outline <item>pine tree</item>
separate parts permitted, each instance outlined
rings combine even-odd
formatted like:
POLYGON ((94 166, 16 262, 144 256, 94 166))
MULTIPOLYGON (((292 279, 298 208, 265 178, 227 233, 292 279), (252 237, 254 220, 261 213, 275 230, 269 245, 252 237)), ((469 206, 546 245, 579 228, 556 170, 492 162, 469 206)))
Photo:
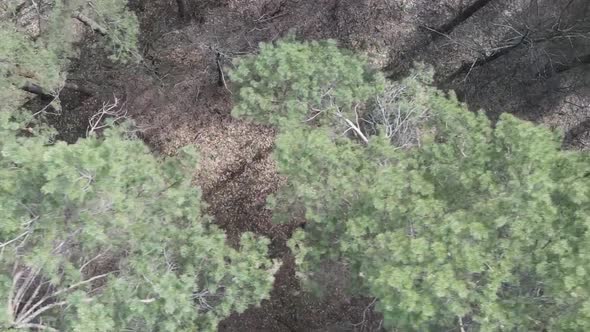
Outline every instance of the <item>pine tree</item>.
POLYGON ((64 85, 69 59, 76 56, 74 20, 82 22, 91 30, 101 35, 100 43, 111 52, 111 59, 124 62, 137 59, 138 55, 136 51, 139 25, 136 16, 126 8, 127 0, 100 0, 92 1, 72 0, 66 1, 56 0, 51 2, 49 7, 39 20, 43 22, 38 35, 31 36, 19 25, 15 17, 18 17, 17 7, 8 7, 0 16, 0 97, 4 102, 1 108, 11 110, 20 106, 26 96, 21 90, 44 95, 52 95, 64 85))
POLYGON ((232 312, 240 312, 268 297, 277 265, 267 258, 268 240, 245 232, 237 250, 229 246, 223 234, 202 211, 203 207, 199 190, 191 184, 196 158, 193 149, 183 149, 178 157, 156 158, 142 142, 132 137, 126 125, 104 131, 104 138, 91 135, 72 145, 52 140, 53 131, 23 115, 0 112, 0 209, 3 220, 0 226, 0 299, 5 309, 0 312, 0 330, 97 331, 214 331, 218 322, 232 312))
POLYGON ((339 49, 334 41, 312 42, 295 42, 289 39, 279 41, 275 44, 261 44, 260 54, 240 59, 236 68, 230 76, 238 91, 232 115, 269 124, 277 125, 281 122, 308 122, 314 119, 325 119, 334 123, 345 122, 345 119, 354 118, 355 106, 382 89, 384 77, 371 68, 360 58, 344 50, 339 49))
MULTIPOLYGON (((302 121, 271 120, 280 127, 275 154, 280 173, 288 178, 288 184, 269 201, 277 220, 293 216, 294 211, 305 211, 306 228, 296 233, 289 243, 310 283, 327 262, 340 262, 349 268, 354 293, 376 297, 387 326, 394 330, 423 331, 461 330, 466 331, 510 331, 523 330, 580 331, 590 329, 590 262, 588 254, 590 241, 590 159, 587 154, 560 150, 560 137, 546 129, 505 114, 493 125, 483 113, 472 113, 451 94, 444 93, 430 86, 431 75, 422 72, 357 99, 360 121, 374 119, 364 128, 365 144, 337 134, 332 123, 308 125, 302 121), (411 114, 414 109, 426 115, 411 123, 419 134, 419 140, 403 148, 395 144, 395 114, 411 114), (384 121, 376 121, 374 115, 382 112, 384 121)), ((236 114, 255 119, 289 118, 294 115, 283 115, 280 99, 264 98, 265 104, 252 92, 263 86, 268 96, 280 96, 286 90, 272 80, 265 82, 267 57, 263 56, 261 62, 251 61, 240 80, 236 114), (252 77, 252 87, 246 76, 252 77)), ((288 86, 306 86, 308 77, 295 76, 288 86)), ((342 82, 346 88, 348 80, 336 75, 334 89, 342 82)), ((341 54, 326 47, 321 52, 341 54)), ((296 110, 297 118, 308 109, 296 110)), ((263 50, 264 55, 282 53, 263 50)))

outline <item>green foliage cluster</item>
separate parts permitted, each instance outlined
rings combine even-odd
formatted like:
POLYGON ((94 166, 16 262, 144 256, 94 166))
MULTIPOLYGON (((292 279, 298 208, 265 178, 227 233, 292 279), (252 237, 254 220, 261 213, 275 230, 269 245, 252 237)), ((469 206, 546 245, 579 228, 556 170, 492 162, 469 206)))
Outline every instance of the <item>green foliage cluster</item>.
POLYGON ((202 211, 203 207, 199 190, 191 184, 196 158, 193 149, 183 149, 178 157, 164 159, 156 158, 142 142, 132 137, 125 126, 107 130, 101 138, 92 135, 73 144, 52 141, 52 131, 38 124, 31 126, 31 119, 0 111, 0 208, 2 219, 0 227, 0 297, 4 310, 0 310, 0 330, 36 329, 70 331, 214 331, 219 321, 233 312, 240 312, 268 297, 277 265, 267 258, 268 240, 246 233, 242 236, 238 250, 227 245, 225 235, 202 211))
POLYGON ((46 48, 41 44, 34 43, 29 40, 26 35, 15 30, 5 27, 0 30, 0 54, 2 58, 0 73, 4 79, 2 81, 4 88, 9 87, 3 84, 10 84, 20 86, 27 71, 32 74, 37 73, 43 74, 36 83, 46 86, 55 86, 61 81, 59 66, 55 65, 60 62, 57 54, 51 50, 46 48), (13 73, 17 66, 22 73, 22 76, 18 76, 13 73))
MULTIPOLYGON (((277 219, 303 209, 307 223, 305 230, 295 234, 290 243, 299 264, 311 279, 327 261, 341 262, 350 268, 354 292, 378 298, 378 310, 383 313, 386 325, 394 330, 433 331, 527 331, 532 330, 581 331, 590 329, 590 193, 590 159, 588 154, 561 150, 559 137, 548 130, 505 114, 493 125, 483 113, 471 113, 456 98, 427 85, 431 79, 425 74, 415 75, 400 83, 405 90, 392 104, 407 109, 408 105, 429 110, 429 118, 420 124, 421 143, 409 149, 399 149, 380 129, 364 144, 335 133, 331 126, 309 126, 304 123, 278 120, 291 108, 280 105, 286 84, 290 87, 308 86, 310 75, 293 74, 281 86, 266 64, 289 57, 291 70, 330 65, 314 57, 296 57, 297 54, 319 54, 321 59, 346 57, 340 63, 354 61, 333 45, 298 43, 291 42, 262 47, 260 61, 250 59, 237 69, 240 89, 236 115, 280 125, 275 154, 280 172, 288 178, 288 183, 270 202, 277 219), (263 87, 274 91, 254 93, 263 87)), ((359 96, 346 87, 372 85, 372 78, 359 84, 358 80, 367 76, 338 76, 339 69, 322 68, 332 74, 333 88, 344 87, 338 100, 356 100, 359 96)), ((366 113, 370 113, 376 97, 368 87, 363 95, 366 113)), ((309 96, 296 93, 298 101, 320 107, 316 93, 309 96)))
POLYGON ((91 6, 82 6, 80 12, 84 13, 95 21, 102 27, 106 29, 106 36, 102 40, 106 49, 111 52, 110 60, 125 62, 138 60, 138 55, 137 51, 139 31, 139 23, 136 16, 132 12, 127 9, 127 0, 95 0, 91 6))
POLYGON ((313 113, 322 112, 333 113, 339 111, 349 113, 357 103, 380 91, 384 83, 382 75, 372 69, 361 59, 338 47, 334 41, 316 41, 300 43, 282 39, 275 44, 261 44, 260 55, 241 58, 235 70, 231 72, 231 79, 239 92, 236 97, 236 105, 233 110, 233 115, 264 123, 276 125, 280 122, 290 121, 301 122, 311 117, 313 113))
POLYGON ((36 85, 44 89, 46 93, 52 93, 63 85, 66 77, 65 73, 70 58, 75 57, 76 49, 74 45, 78 36, 74 34, 74 17, 80 14, 105 30, 106 34, 100 39, 102 44, 111 52, 111 59, 123 62, 137 59, 137 48, 139 24, 135 15, 126 8, 127 0, 98 0, 92 1, 72 0, 68 1, 54 0, 48 7, 39 20, 43 22, 38 35, 32 36, 19 25, 19 14, 15 8, 10 8, 2 15, 0 25, 0 98, 6 101, 0 108, 11 110, 19 106, 24 94, 19 89, 26 83, 36 85))

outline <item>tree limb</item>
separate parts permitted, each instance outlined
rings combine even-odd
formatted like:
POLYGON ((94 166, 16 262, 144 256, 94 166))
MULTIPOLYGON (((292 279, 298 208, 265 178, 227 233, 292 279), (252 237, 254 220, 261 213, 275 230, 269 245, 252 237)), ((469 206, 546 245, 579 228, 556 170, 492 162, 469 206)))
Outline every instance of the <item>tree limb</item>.
POLYGON ((78 20, 89 27, 94 31, 98 33, 103 36, 105 36, 108 34, 107 30, 95 21, 87 16, 80 12, 76 12, 71 16, 74 18, 78 20))
POLYGON ((454 30, 458 26, 473 16, 474 14, 494 0, 478 0, 466 8, 462 11, 450 21, 437 28, 428 30, 434 30, 439 33, 433 34, 433 40, 441 36, 441 35, 448 34, 454 30))
POLYGON ((178 9, 178 15, 180 19, 185 19, 188 15, 187 8, 186 4, 184 0, 176 0, 177 5, 178 9))
MULTIPOLYGON (((56 96, 55 95, 41 86, 31 82, 27 81, 19 88, 22 90, 30 93, 35 94, 43 98, 52 99, 56 96)), ((79 85, 75 83, 68 82, 63 85, 63 88, 72 90, 80 92, 90 96, 94 95, 94 91, 88 88, 79 85)))
POLYGON ((19 88, 22 90, 27 92, 32 93, 44 98, 53 98, 54 96, 42 87, 34 83, 27 81, 19 88))
POLYGON ((48 299, 56 297, 66 292, 68 292, 80 286, 85 284, 90 283, 95 280, 108 276, 111 272, 99 275, 74 284, 66 288, 60 290, 49 295, 45 296, 32 306, 25 312, 19 314, 16 320, 17 323, 27 323, 37 316, 41 313, 54 307, 63 305, 67 304, 67 301, 63 301, 54 303, 44 306, 42 306, 48 299))
POLYGON ((363 142, 367 144, 369 142, 365 135, 362 132, 359 127, 355 125, 352 121, 342 116, 342 118, 349 126, 363 141, 363 142))

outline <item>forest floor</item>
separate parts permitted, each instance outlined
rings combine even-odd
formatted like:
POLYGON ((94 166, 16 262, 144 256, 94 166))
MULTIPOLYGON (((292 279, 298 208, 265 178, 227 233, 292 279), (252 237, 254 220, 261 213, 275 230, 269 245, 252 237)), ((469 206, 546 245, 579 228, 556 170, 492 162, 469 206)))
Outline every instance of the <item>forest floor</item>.
MULTIPOLYGON (((275 131, 270 128, 234 119, 230 114, 232 106, 232 91, 226 76, 234 58, 255 53, 260 42, 271 42, 290 33, 307 40, 331 38, 339 40, 341 45, 367 55, 372 64, 384 68, 391 77, 401 77, 416 59, 434 65, 438 73, 437 80, 442 87, 455 89, 461 99, 475 109, 483 106, 491 117, 507 111, 564 131, 567 146, 585 149, 590 141, 590 97, 588 68, 575 62, 577 55, 561 55, 559 63, 570 66, 559 72, 551 72, 539 79, 539 72, 557 59, 539 60, 537 56, 548 49, 562 47, 557 41, 538 50, 536 45, 516 46, 491 61, 485 50, 492 50, 511 38, 520 17, 536 13, 539 21, 550 19, 551 5, 537 9, 524 5, 530 1, 447 0, 434 4, 429 0, 399 1, 375 0, 350 1, 332 0, 258 0, 202 1, 181 18, 173 0, 131 2, 141 21, 141 52, 145 60, 142 64, 122 66, 111 64, 98 48, 83 48, 80 60, 73 64, 70 80, 92 84, 98 93, 91 97, 69 92, 62 96, 64 115, 51 118, 64 140, 72 141, 83 135, 88 117, 106 101, 118 98, 138 127, 142 138, 158 153, 171 155, 184 145, 195 144, 200 151, 200 163, 195 182, 201 187, 211 215, 227 231, 229 240, 234 244, 242 232, 251 231, 272 239, 271 256, 283 260, 270 298, 260 306, 232 316, 220 324, 220 331, 379 331, 381 322, 370 298, 357 298, 346 295, 343 272, 334 267, 328 274, 333 278, 324 298, 316 298, 301 289, 286 241, 303 220, 294 220, 287 224, 273 224, 271 212, 265 207, 266 197, 276 191, 284 180, 277 174, 272 155, 275 131), (433 35, 430 27, 441 27, 446 31, 444 36, 433 35), (470 14, 469 7, 478 3, 483 6, 470 14)), ((576 45, 576 52, 590 52, 590 44, 576 45)))

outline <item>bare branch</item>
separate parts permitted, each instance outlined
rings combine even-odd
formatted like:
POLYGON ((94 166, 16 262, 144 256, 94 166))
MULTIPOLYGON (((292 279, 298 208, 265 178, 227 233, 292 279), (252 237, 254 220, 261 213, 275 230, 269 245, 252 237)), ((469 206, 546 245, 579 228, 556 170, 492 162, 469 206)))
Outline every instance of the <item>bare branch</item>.
POLYGON ((61 306, 67 304, 67 301, 63 301, 54 303, 44 306, 42 306, 48 299, 54 298, 62 294, 70 291, 81 286, 92 282, 98 279, 108 276, 112 272, 108 272, 110 273, 101 274, 77 283, 53 293, 45 296, 39 300, 33 305, 24 313, 21 311, 15 321, 17 323, 27 323, 44 312, 48 310, 57 306, 61 306))
POLYGON ((16 309, 14 305, 13 306, 14 300, 14 295, 17 288, 17 285, 23 272, 24 271, 18 271, 13 277, 13 282, 10 290, 8 296, 7 311, 8 317, 14 317, 15 312, 16 314, 16 309))
POLYGON ((222 86, 231 94, 233 94, 229 88, 228 87, 226 82, 224 73, 223 68, 221 64, 221 53, 217 51, 216 52, 216 63, 219 76, 218 85, 222 86))
POLYGON ((19 286, 13 301, 11 305, 13 306, 15 312, 16 312, 26 292, 37 277, 42 269, 40 268, 30 268, 25 279, 23 283, 19 286))
POLYGON ((17 241, 21 238, 25 236, 29 233, 29 230, 27 230, 16 237, 4 243, 0 244, 0 248, 2 249, 12 243, 17 241))
POLYGON ((107 30, 92 19, 80 12, 74 12, 73 17, 89 27, 94 31, 98 33, 103 36, 107 35, 107 30))
POLYGON ((95 133, 99 130, 103 128, 108 127, 108 124, 104 124, 103 120, 107 117, 113 117, 115 122, 121 121, 127 117, 127 110, 122 107, 117 108, 119 105, 119 101, 117 97, 114 97, 114 101, 112 103, 108 102, 103 103, 102 108, 89 119, 89 124, 87 130, 87 137, 95 133))
POLYGON ((368 139, 367 138, 362 132, 358 126, 354 124, 351 120, 348 119, 343 116, 340 116, 359 137, 366 143, 368 143, 368 139))
POLYGON ((86 267, 92 262, 94 261, 110 250, 110 248, 107 248, 105 251, 100 253, 91 259, 86 262, 80 267, 79 271, 82 272, 84 269, 86 267))
POLYGON ((368 114, 363 120, 368 126, 369 133, 376 134, 382 131, 385 137, 389 138, 393 145, 400 148, 409 148, 413 146, 420 145, 420 130, 420 126, 428 117, 429 109, 415 106, 410 107, 403 104, 403 96, 406 86, 389 86, 382 95, 376 97, 368 114))
POLYGON ((67 304, 67 301, 59 301, 61 302, 57 302, 49 304, 38 309, 38 310, 27 315, 19 316, 19 317, 16 321, 18 327, 21 324, 27 324, 32 320, 37 317, 42 313, 46 311, 55 307, 62 306, 67 304))

